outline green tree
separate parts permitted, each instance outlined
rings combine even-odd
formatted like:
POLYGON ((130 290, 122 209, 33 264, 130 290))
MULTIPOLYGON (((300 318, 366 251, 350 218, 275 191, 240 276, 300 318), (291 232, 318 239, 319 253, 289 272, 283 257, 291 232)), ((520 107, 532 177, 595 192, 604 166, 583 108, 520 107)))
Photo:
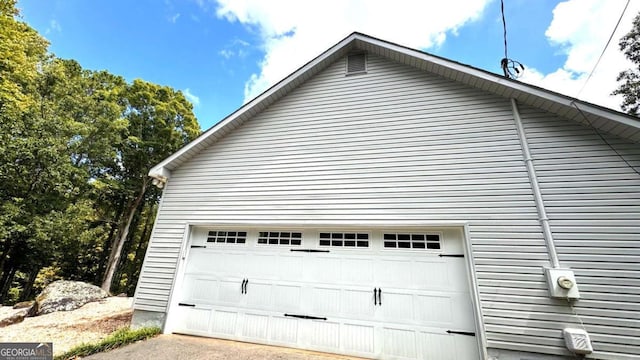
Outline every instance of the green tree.
POLYGON ((180 91, 140 80, 135 80, 127 89, 124 95, 125 106, 124 117, 128 122, 126 135, 118 154, 119 166, 114 173, 115 185, 123 196, 125 207, 118 225, 117 235, 113 240, 102 286, 104 290, 109 291, 122 256, 124 245, 129 237, 130 228, 135 216, 142 208, 145 198, 150 196, 150 201, 157 201, 159 194, 155 188, 150 188, 151 181, 147 174, 151 167, 164 159, 200 134, 200 127, 192 111, 192 106, 180 91))
POLYGON ((633 116, 638 116, 640 108, 640 13, 634 19, 632 28, 619 42, 620 49, 625 55, 634 65, 634 67, 620 72, 617 78, 617 82, 622 82, 618 88, 612 93, 615 95, 623 95, 623 101, 621 105, 622 110, 633 116))
POLYGON ((22 166, 27 164, 34 165, 38 163, 38 157, 47 155, 23 153, 23 151, 31 148, 33 144, 26 140, 25 133, 37 130, 39 126, 31 121, 38 102, 37 83, 39 66, 47 57, 47 42, 32 29, 22 22, 16 20, 18 12, 15 6, 15 0, 0 0, 0 183, 3 184, 0 188, 0 302, 4 298, 21 261, 25 256, 19 249, 28 245, 29 221, 32 205, 25 197, 25 193, 31 189, 36 189, 39 185, 30 172, 22 166))
POLYGON ((101 283, 108 289, 112 283, 130 292, 135 285, 151 230, 160 191, 149 185, 148 169, 200 134, 200 130, 190 104, 179 91, 139 80, 129 84, 122 78, 104 71, 88 71, 75 61, 56 58, 47 51, 48 43, 37 32, 19 20, 14 0, 0 0, 0 184, 0 302, 5 302, 9 293, 12 301, 30 296, 49 279, 64 278, 101 283))

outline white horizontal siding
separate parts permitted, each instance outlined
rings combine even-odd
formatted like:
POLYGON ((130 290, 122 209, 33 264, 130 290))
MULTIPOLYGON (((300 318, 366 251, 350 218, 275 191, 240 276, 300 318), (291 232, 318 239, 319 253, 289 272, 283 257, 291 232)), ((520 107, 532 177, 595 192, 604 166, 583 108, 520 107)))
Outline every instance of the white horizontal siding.
MULTIPOLYGON (((468 221, 487 333, 489 346, 566 355, 559 329, 574 321, 565 304, 548 298, 541 268, 549 264, 538 218, 511 111, 509 100, 471 89, 463 85, 370 55, 367 75, 344 76, 344 63, 340 60, 175 170, 166 188, 140 281, 135 307, 164 312, 186 221, 280 223, 310 221, 341 224, 363 224, 368 222, 437 221, 468 221), (550 320, 556 314, 560 320, 550 320)), ((546 186, 566 176, 565 161, 549 150, 549 156, 538 164, 553 172, 545 180, 545 193, 563 209, 562 201, 605 200, 589 206, 595 211, 608 205, 610 191, 600 186, 605 183, 619 187, 621 193, 638 195, 633 177, 605 171, 597 164, 593 164, 600 182, 594 182, 581 167, 575 168, 574 191, 546 186), (582 194, 586 188, 595 198, 567 198, 568 194, 582 194)), ((601 294, 584 301, 595 310, 579 309, 593 320, 610 315, 623 300, 610 304, 601 294)), ((574 229, 581 218, 568 214, 563 218, 553 218, 558 229, 574 229)), ((576 140, 575 156, 586 156, 602 150, 576 140)), ((592 240, 587 233, 572 231, 558 242, 592 240)), ((611 233, 610 241, 626 244, 630 241, 626 232, 611 233)), ((629 256, 599 242, 594 248, 606 248, 609 255, 629 256)), ((613 157, 605 151, 596 158, 599 164, 608 163, 613 157)), ((629 208, 628 197, 621 195, 614 199, 629 208)), ((620 216, 610 220, 634 222, 619 211, 620 216)), ((603 267, 603 277, 616 278, 607 268, 603 267)), ((587 268, 577 271, 578 276, 589 276, 587 268)), ((591 288, 592 294, 600 294, 600 288, 591 288)), ((590 262, 593 258, 583 258, 575 262, 590 262)), ((601 224, 603 231, 611 227, 601 224)), ((630 267, 627 274, 636 274, 630 267)))
MULTIPOLYGON (((627 165, 600 137, 593 129, 560 119, 529 107, 522 107, 521 112, 552 230, 556 243, 561 265, 574 269, 582 297, 575 305, 577 316, 569 312, 567 318, 581 319, 591 336, 595 351, 593 357, 606 359, 631 358, 640 356, 640 260, 640 176, 627 165)), ((633 166, 640 166, 640 145, 605 135, 609 143, 633 166)))

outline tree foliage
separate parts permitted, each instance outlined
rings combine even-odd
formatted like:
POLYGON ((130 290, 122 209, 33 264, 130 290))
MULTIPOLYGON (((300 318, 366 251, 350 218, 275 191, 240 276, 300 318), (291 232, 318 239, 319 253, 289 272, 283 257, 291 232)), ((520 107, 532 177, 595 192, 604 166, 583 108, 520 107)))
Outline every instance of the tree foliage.
POLYGON ((620 72, 617 78, 617 82, 622 82, 618 88, 612 93, 615 95, 623 95, 623 101, 621 105, 622 110, 633 116, 638 116, 640 109, 640 13, 634 18, 632 28, 619 42, 619 48, 634 65, 634 67, 620 72))
POLYGON ((48 53, 48 42, 34 30, 19 20, 14 0, 0 0, 0 184, 0 302, 6 303, 33 296, 36 287, 45 285, 48 278, 66 278, 100 283, 103 279, 107 288, 113 283, 116 291, 133 291, 148 239, 159 191, 149 187, 148 169, 197 136, 200 130, 190 104, 179 91, 140 80, 127 83, 123 78, 104 71, 84 70, 77 61, 60 59, 48 53))

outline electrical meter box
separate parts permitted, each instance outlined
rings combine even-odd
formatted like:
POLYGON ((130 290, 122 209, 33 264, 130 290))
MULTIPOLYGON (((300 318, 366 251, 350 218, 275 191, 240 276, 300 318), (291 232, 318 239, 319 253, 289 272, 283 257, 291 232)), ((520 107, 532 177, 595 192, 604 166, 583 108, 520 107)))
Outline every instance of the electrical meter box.
POLYGON ((573 271, 570 269, 548 268, 544 268, 544 271, 548 286, 549 294, 551 298, 575 299, 579 299, 580 295, 573 271))
POLYGON ((576 354, 589 354, 593 352, 593 350, 588 333, 584 329, 569 328, 565 328, 563 331, 564 338, 566 347, 571 351, 576 354))

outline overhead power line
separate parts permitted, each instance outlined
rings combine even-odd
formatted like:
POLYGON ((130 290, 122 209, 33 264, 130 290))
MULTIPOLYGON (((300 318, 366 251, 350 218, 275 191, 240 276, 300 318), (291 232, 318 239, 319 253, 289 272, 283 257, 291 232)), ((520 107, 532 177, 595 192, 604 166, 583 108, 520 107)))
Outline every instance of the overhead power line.
POLYGON ((504 76, 508 78, 516 78, 522 75, 524 70, 524 66, 519 62, 508 58, 507 28, 506 23, 504 7, 504 2, 505 1, 501 0, 501 11, 503 26, 504 50, 504 58, 501 60, 500 65, 504 73, 504 76))
POLYGON ((600 62, 610 43, 628 7, 630 0, 627 1, 614 28, 599 57, 593 68, 589 74, 586 80, 575 97, 578 98, 583 90, 584 90, 587 84, 593 75, 600 62))

